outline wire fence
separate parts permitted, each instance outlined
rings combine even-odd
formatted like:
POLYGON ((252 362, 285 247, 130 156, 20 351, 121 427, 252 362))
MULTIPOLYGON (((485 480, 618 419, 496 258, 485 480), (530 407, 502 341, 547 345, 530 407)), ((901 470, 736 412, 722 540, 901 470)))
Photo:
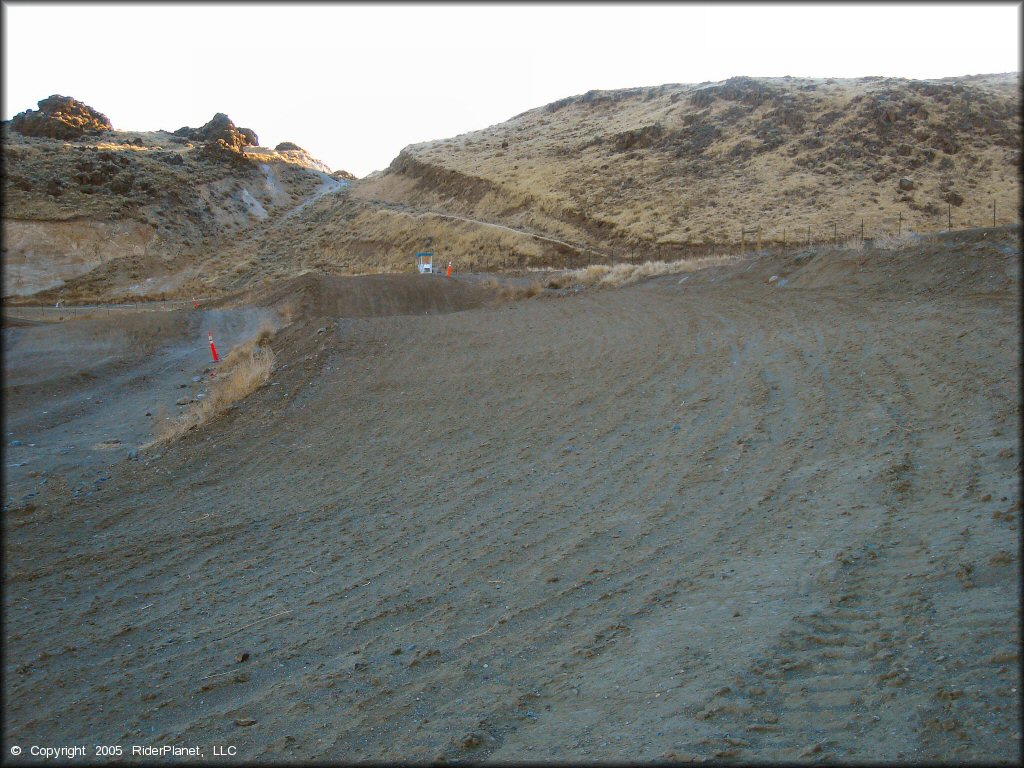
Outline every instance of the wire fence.
POLYGON ((1021 222, 1016 214, 1011 218, 1000 215, 994 200, 991 204, 956 207, 948 205, 943 210, 934 205, 925 210, 898 211, 891 215, 836 218, 814 225, 783 223, 775 219, 741 225, 737 228, 723 228, 701 242, 672 242, 658 238, 654 229, 649 239, 615 243, 603 246, 567 242, 543 254, 525 254, 511 248, 498 254, 467 254, 453 258, 455 273, 482 270, 513 271, 517 270, 578 268, 594 264, 639 263, 646 261, 663 261, 765 249, 780 250, 818 246, 869 246, 879 238, 903 238, 913 235, 925 235, 986 227, 1005 226, 1021 222))
POLYGON ((823 227, 799 226, 759 225, 740 228, 738 239, 742 250, 751 247, 758 249, 763 245, 788 247, 792 246, 839 245, 849 243, 868 244, 879 236, 899 238, 911 234, 936 234, 989 226, 998 227, 1000 223, 993 203, 991 220, 980 220, 976 214, 970 217, 957 215, 954 219, 953 206, 948 206, 939 226, 920 227, 920 216, 915 217, 913 229, 909 219, 905 219, 901 210, 892 216, 869 219, 863 217, 858 220, 832 220, 823 227))
POLYGON ((694 244, 664 242, 632 246, 610 260, 634 263, 651 260, 664 261, 723 253, 727 251, 738 252, 829 246, 866 247, 880 239, 932 235, 978 228, 1019 225, 1019 218, 1000 218, 994 202, 981 214, 977 208, 965 213, 949 206, 938 216, 933 210, 925 219, 919 211, 911 217, 898 210, 894 215, 837 219, 815 225, 792 225, 772 220, 743 225, 731 232, 722 232, 716 240, 694 244))

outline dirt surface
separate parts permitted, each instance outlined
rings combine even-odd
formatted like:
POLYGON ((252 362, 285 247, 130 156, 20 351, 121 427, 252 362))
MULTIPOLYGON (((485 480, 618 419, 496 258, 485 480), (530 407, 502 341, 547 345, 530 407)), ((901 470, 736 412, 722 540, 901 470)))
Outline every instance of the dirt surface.
POLYGON ((205 389, 212 368, 208 333, 212 333, 221 353, 254 334, 264 319, 276 326, 281 324, 276 312, 265 307, 190 311, 126 312, 58 323, 23 320, 5 321, 3 353, 4 385, 4 505, 16 500, 28 504, 54 476, 73 489, 74 498, 101 492, 111 465, 124 460, 152 438, 155 421, 179 412, 178 400, 191 400, 205 389))
MULTIPOLYGON (((335 290, 311 280, 306 295, 323 292, 271 340, 279 364, 268 385, 175 445, 109 466, 102 488, 77 496, 73 469, 56 466, 24 501, 18 476, 5 475, 5 743, 164 745, 236 745, 238 760, 634 760, 685 759, 1012 762, 1020 759, 1019 229, 962 232, 902 251, 822 252, 752 257, 732 266, 658 278, 619 289, 548 292, 530 300, 434 313, 344 317, 335 290)), ((135 371, 157 375, 161 352, 108 366, 104 336, 79 351, 98 381, 63 389, 59 369, 31 371, 29 350, 69 343, 75 324, 4 329, 18 385, 5 382, 6 422, 43 441, 50 402, 105 390, 115 398, 135 371)), ((121 418, 141 423, 141 388, 121 418)), ((21 458, 8 444, 5 465, 21 458)))

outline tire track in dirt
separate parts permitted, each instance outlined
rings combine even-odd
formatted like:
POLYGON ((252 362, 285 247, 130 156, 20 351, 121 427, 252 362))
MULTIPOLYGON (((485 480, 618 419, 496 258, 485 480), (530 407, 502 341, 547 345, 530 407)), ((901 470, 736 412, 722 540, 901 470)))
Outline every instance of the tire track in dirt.
POLYGON ((155 744, 222 741, 265 759, 657 759, 670 756, 788 759, 929 757, 966 747, 966 757, 1004 756, 1016 721, 1013 554, 1006 543, 1015 530, 1014 382, 1006 377, 1009 313, 978 299, 951 307, 842 290, 784 290, 763 285, 752 268, 747 283, 681 286, 675 279, 445 315, 319 321, 287 335, 302 351, 278 350, 291 363, 242 405, 149 463, 130 463, 113 474, 104 500, 45 499, 40 512, 20 513, 6 563, 15 594, 5 594, 12 659, 4 680, 19 700, 8 713, 13 738, 107 733, 155 744), (987 345, 950 343, 989 328, 987 345))

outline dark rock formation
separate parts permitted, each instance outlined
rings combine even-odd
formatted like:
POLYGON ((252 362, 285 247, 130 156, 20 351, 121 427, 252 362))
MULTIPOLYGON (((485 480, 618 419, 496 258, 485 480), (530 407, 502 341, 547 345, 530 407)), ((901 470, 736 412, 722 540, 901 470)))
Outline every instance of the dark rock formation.
POLYGON ((245 146, 258 146, 258 135, 250 129, 237 127, 225 113, 217 113, 208 123, 199 128, 192 128, 185 126, 175 131, 173 135, 194 141, 200 141, 208 143, 221 141, 229 148, 237 152, 241 152, 245 146))
POLYGON ((36 103, 39 110, 27 110, 16 115, 12 120, 12 129, 26 136, 40 137, 66 140, 79 138, 87 133, 100 133, 113 129, 107 117, 74 98, 58 95, 52 95, 36 103))
POLYGON ((252 165, 239 147, 229 144, 223 139, 218 139, 204 142, 199 151, 199 157, 204 161, 223 164, 231 164, 239 171, 251 169, 252 165))
POLYGON ((277 152, 292 151, 304 151, 301 147, 291 142, 281 142, 273 149, 277 152))

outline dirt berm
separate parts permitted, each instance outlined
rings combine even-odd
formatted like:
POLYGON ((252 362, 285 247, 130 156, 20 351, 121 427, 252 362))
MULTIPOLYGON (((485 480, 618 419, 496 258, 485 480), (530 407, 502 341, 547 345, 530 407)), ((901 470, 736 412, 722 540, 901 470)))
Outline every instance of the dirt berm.
POLYGON ((322 274, 307 274, 231 300, 232 304, 255 304, 306 317, 371 317, 433 314, 478 308, 495 303, 496 293, 472 282, 448 279, 438 275, 385 275, 341 276, 322 274))

